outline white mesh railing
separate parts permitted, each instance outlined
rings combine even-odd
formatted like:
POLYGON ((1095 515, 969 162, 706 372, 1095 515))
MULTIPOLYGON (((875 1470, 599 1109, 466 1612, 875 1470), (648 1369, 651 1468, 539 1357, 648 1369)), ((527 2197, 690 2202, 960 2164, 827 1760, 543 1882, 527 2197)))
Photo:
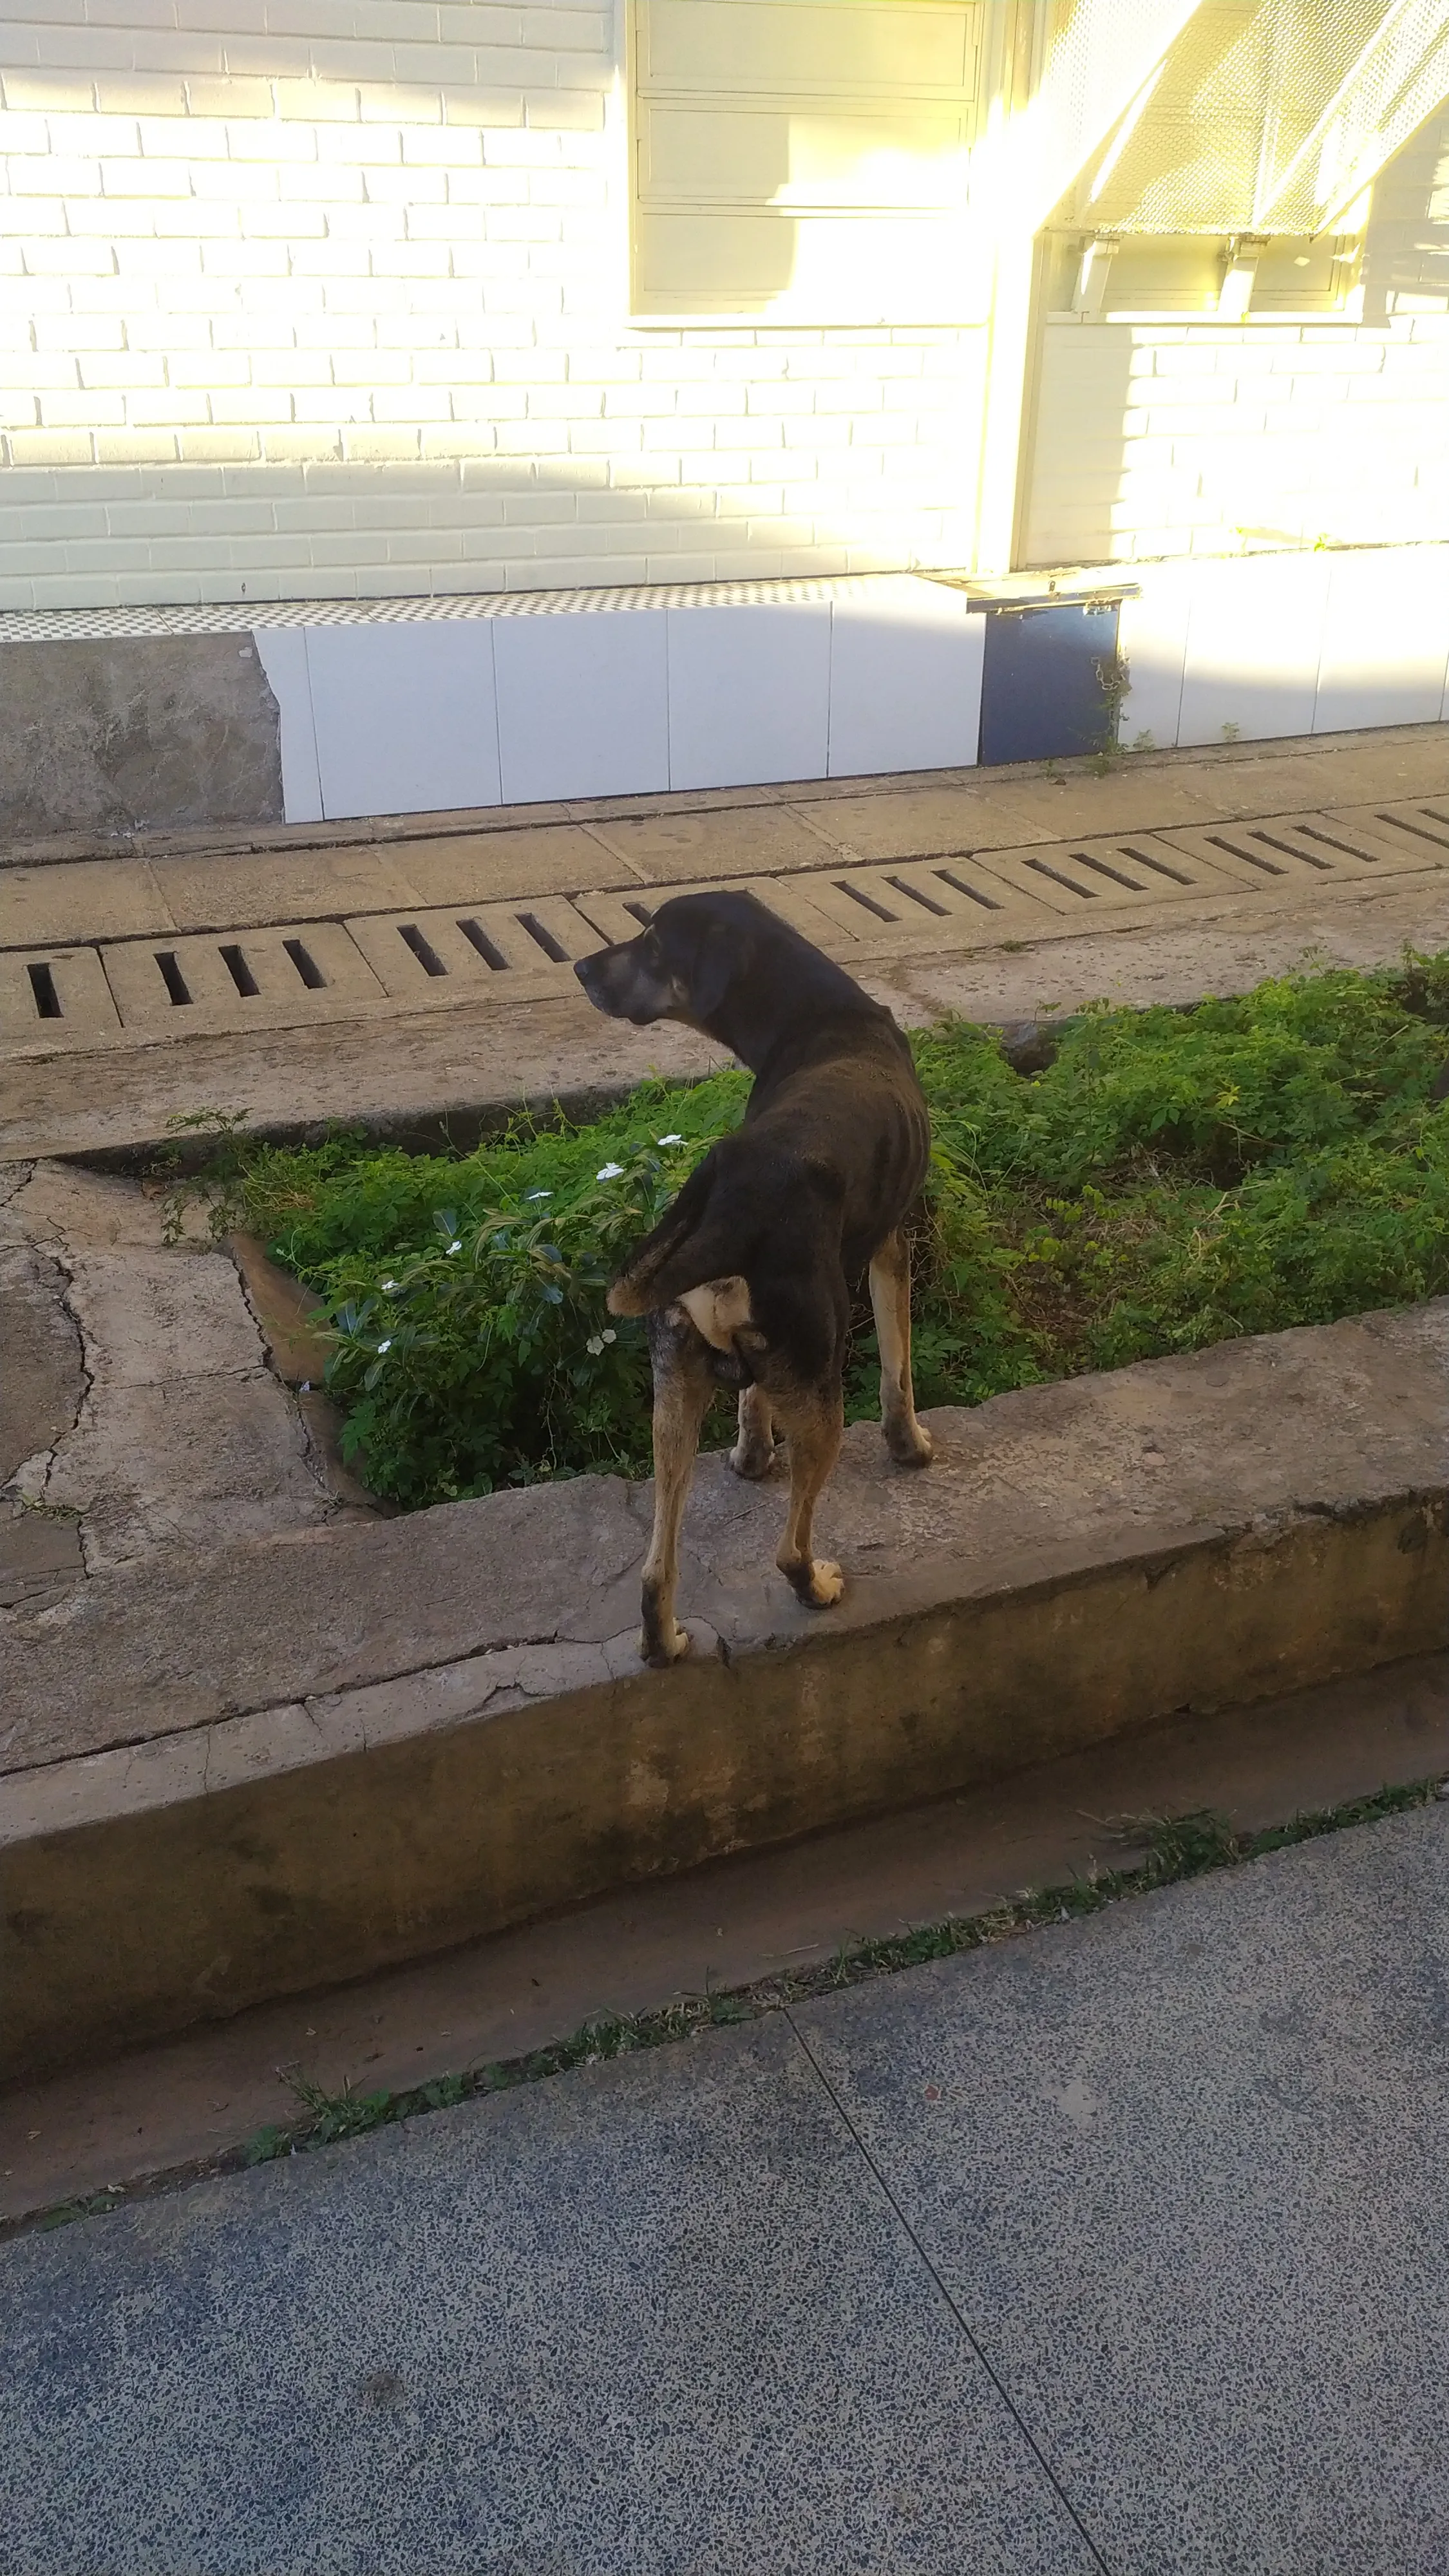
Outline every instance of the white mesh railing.
POLYGON ((1077 178, 1057 209, 1066 219, 1106 233, 1316 233, 1333 225, 1449 91, 1449 0, 1212 0, 1188 12, 1090 157, 1076 163, 1077 178))

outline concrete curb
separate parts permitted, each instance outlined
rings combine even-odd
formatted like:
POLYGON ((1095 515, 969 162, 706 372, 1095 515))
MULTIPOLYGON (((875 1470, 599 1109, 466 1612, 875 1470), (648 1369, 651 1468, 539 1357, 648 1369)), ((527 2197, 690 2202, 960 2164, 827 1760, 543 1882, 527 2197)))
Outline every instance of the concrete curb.
POLYGON ((398 1520, 244 1543, 189 1564, 156 1561, 94 1580, 58 1609, 6 1623, 0 1661, 15 1722, 0 1809, 6 1864, 3 2067, 29 2075, 444 1947, 628 1882, 983 1782, 1184 1708, 1251 1702, 1449 1643, 1449 1299, 1406 1313, 1268 1337, 929 1416, 941 1455, 928 1478, 893 1475, 869 1426, 851 1433, 824 1527, 853 1581, 841 1613, 814 1619, 794 1606, 770 1567, 782 1496, 739 1486, 715 1458, 697 1476, 682 1600, 697 1651, 671 1674, 642 1673, 633 1657, 635 1592, 648 1497, 607 1478, 495 1497, 398 1520))

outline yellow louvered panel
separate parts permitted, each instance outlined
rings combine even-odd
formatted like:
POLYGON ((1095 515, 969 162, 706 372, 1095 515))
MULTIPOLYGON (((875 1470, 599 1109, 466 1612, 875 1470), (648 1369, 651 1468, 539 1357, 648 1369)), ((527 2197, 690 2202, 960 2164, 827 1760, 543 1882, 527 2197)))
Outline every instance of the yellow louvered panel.
POLYGON ((732 312, 850 321, 959 318, 977 290, 961 256, 961 228, 977 111, 981 0, 635 0, 633 54, 635 186, 634 275, 636 308, 642 312, 732 312))

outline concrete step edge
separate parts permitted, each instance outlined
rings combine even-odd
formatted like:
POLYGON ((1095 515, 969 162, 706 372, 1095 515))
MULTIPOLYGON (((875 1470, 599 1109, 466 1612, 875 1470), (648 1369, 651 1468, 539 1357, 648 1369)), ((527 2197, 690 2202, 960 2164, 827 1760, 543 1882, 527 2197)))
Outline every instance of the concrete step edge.
POLYGON ((644 1497, 608 1478, 491 1497, 394 1522, 220 1551, 214 1564, 97 1580, 69 1616, 11 1622, 16 1708, 57 1706, 70 1658, 73 1713, 97 1750, 35 1754, 0 1790, 10 1948, 0 2067, 32 2075, 498 1930, 628 1883, 1001 1777, 1173 1711, 1261 1700, 1449 1644, 1449 1300, 1404 1314, 1273 1336, 932 1415, 945 1473, 889 1479, 868 1426, 855 1431, 827 1518, 853 1581, 842 1615, 797 1612, 770 1569, 781 1494, 737 1487, 717 1459, 700 1467, 682 1605, 697 1650, 666 1675, 640 1669, 632 1640, 644 1497), (250 1679, 234 1662, 251 1632, 266 1601, 276 1629, 250 1679), (160 1585, 176 1626, 170 1645, 152 1636, 160 1585))

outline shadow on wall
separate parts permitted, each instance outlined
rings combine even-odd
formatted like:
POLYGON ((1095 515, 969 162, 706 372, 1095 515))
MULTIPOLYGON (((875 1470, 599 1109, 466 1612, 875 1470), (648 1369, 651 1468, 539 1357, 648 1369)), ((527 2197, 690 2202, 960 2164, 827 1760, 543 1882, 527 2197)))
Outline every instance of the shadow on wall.
POLYGON ((1395 158, 1376 186, 1362 272, 1365 320, 1380 322, 1400 312, 1449 314, 1449 110, 1428 121, 1395 158))

